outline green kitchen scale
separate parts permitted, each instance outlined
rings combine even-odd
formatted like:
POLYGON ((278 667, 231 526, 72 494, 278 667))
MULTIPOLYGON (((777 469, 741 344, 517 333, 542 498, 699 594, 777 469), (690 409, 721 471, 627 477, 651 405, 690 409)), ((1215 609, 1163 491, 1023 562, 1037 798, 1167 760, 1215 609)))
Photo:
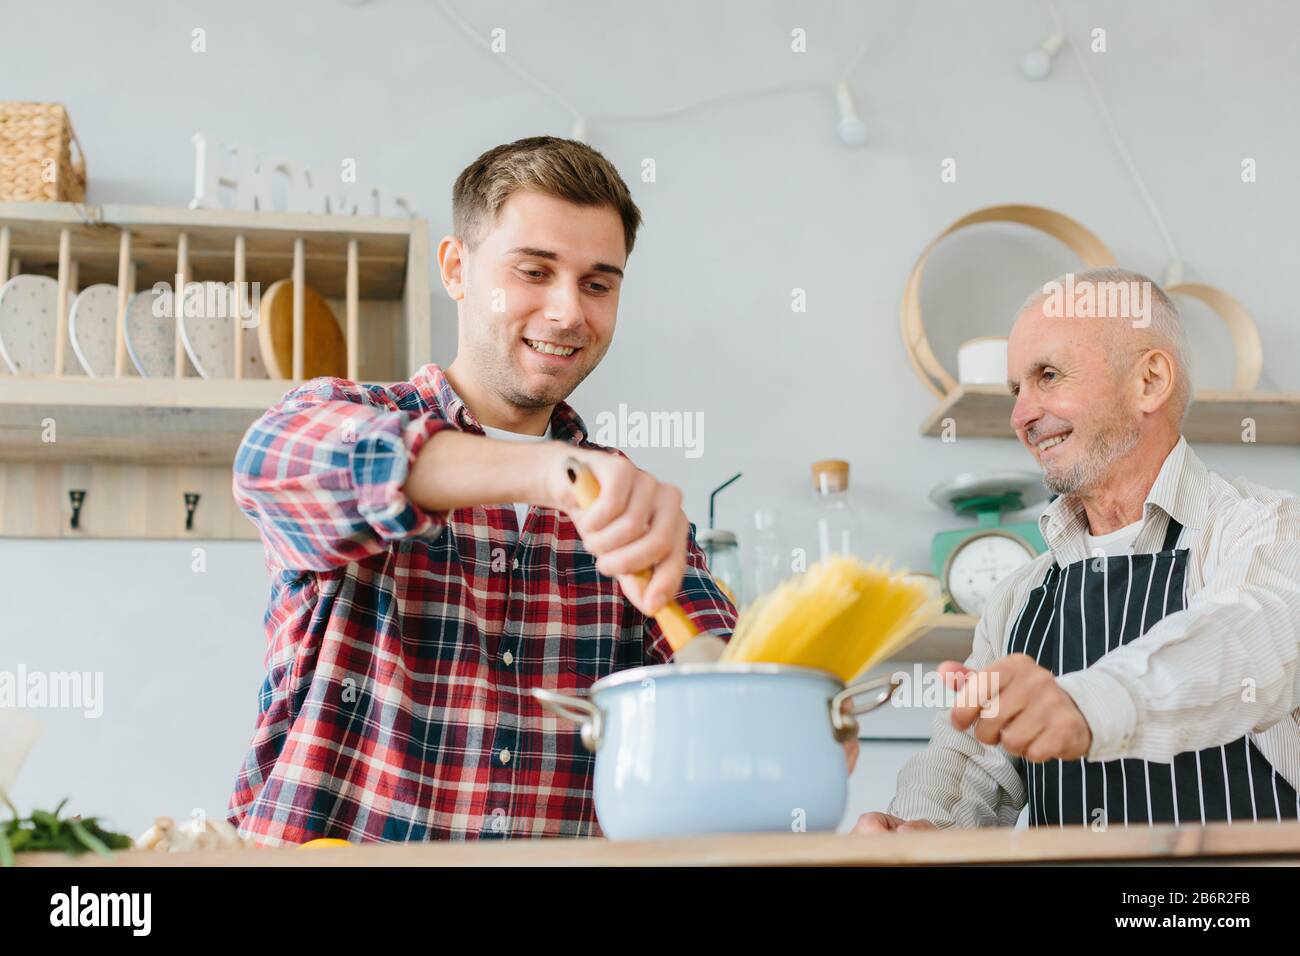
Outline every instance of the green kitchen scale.
POLYGON ((941 531, 933 537, 931 545, 932 568, 949 600, 949 611, 979 616, 997 584, 1009 574, 1029 563, 1047 549, 1036 520, 1003 523, 1003 515, 1020 511, 1047 500, 1047 492, 1038 473, 1027 471, 999 471, 980 474, 967 473, 940 483, 929 494, 930 501, 937 506, 963 516, 975 516, 976 527, 941 531))

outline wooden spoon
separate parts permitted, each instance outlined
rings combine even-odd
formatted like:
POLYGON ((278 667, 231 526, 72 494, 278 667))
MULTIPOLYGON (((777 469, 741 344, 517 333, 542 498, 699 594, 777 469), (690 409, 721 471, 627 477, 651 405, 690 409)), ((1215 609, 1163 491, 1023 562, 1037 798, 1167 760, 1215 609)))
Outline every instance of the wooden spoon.
MULTIPOLYGON (((675 654, 698 636, 699 632, 688 615, 674 599, 670 599, 653 618, 659 625, 675 654)), ((586 508, 595 502, 600 492, 600 485, 590 470, 575 458, 568 458, 565 463, 567 477, 572 485, 580 506, 586 508)), ((648 584, 653 573, 647 569, 631 575, 643 584, 648 584)))

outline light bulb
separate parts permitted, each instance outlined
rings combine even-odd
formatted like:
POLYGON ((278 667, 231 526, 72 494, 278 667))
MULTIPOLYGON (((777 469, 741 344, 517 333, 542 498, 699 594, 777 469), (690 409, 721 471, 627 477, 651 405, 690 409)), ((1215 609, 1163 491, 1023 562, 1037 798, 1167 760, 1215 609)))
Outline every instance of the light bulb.
POLYGON ((1029 52, 1022 60, 1021 69, 1025 76, 1029 79, 1037 81, 1043 80, 1049 75, 1051 68, 1051 57, 1041 49, 1029 52))
POLYGON ((1064 43, 1065 37, 1063 31, 1057 31, 1048 38, 1039 48, 1028 53, 1023 58, 1021 64, 1022 73, 1029 79, 1037 81, 1043 80, 1050 74, 1054 57, 1064 43))
POLYGON ((845 82, 839 82, 836 88, 836 97, 839 116, 837 127, 839 136, 842 142, 850 146, 861 146, 867 141, 866 125, 857 112, 851 92, 845 82))
POLYGON ((838 124, 838 132, 842 142, 850 146, 859 146, 865 144, 867 137, 866 124, 858 116, 848 116, 841 118, 838 124))

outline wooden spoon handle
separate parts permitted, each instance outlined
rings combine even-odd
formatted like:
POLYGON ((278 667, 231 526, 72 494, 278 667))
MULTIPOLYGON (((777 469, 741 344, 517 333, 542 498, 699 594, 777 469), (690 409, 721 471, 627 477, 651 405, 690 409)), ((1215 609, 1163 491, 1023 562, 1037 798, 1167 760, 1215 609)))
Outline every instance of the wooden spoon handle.
MULTIPOLYGON (((654 617, 675 653, 700 634, 692 620, 675 600, 670 598, 654 617)), ((591 470, 575 458, 568 458, 565 463, 566 473, 581 507, 590 507, 596 500, 600 491, 600 485, 591 470)), ((648 568, 631 575, 643 584, 648 584, 653 574, 648 568)))

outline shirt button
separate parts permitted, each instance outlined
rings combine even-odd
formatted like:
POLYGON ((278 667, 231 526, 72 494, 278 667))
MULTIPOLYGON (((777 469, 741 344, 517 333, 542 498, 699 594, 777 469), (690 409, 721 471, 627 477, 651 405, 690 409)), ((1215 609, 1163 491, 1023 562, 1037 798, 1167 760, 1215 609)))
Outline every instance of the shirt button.
POLYGON ((512 562, 512 569, 516 571, 520 569, 520 563, 519 558, 515 557, 512 562))
POLYGON ((503 655, 502 659, 505 665, 508 666, 512 665, 514 658, 510 650, 506 650, 503 655))
POLYGON ((502 764, 508 764, 510 760, 511 756, 509 749, 503 749, 500 754, 499 758, 502 764))

